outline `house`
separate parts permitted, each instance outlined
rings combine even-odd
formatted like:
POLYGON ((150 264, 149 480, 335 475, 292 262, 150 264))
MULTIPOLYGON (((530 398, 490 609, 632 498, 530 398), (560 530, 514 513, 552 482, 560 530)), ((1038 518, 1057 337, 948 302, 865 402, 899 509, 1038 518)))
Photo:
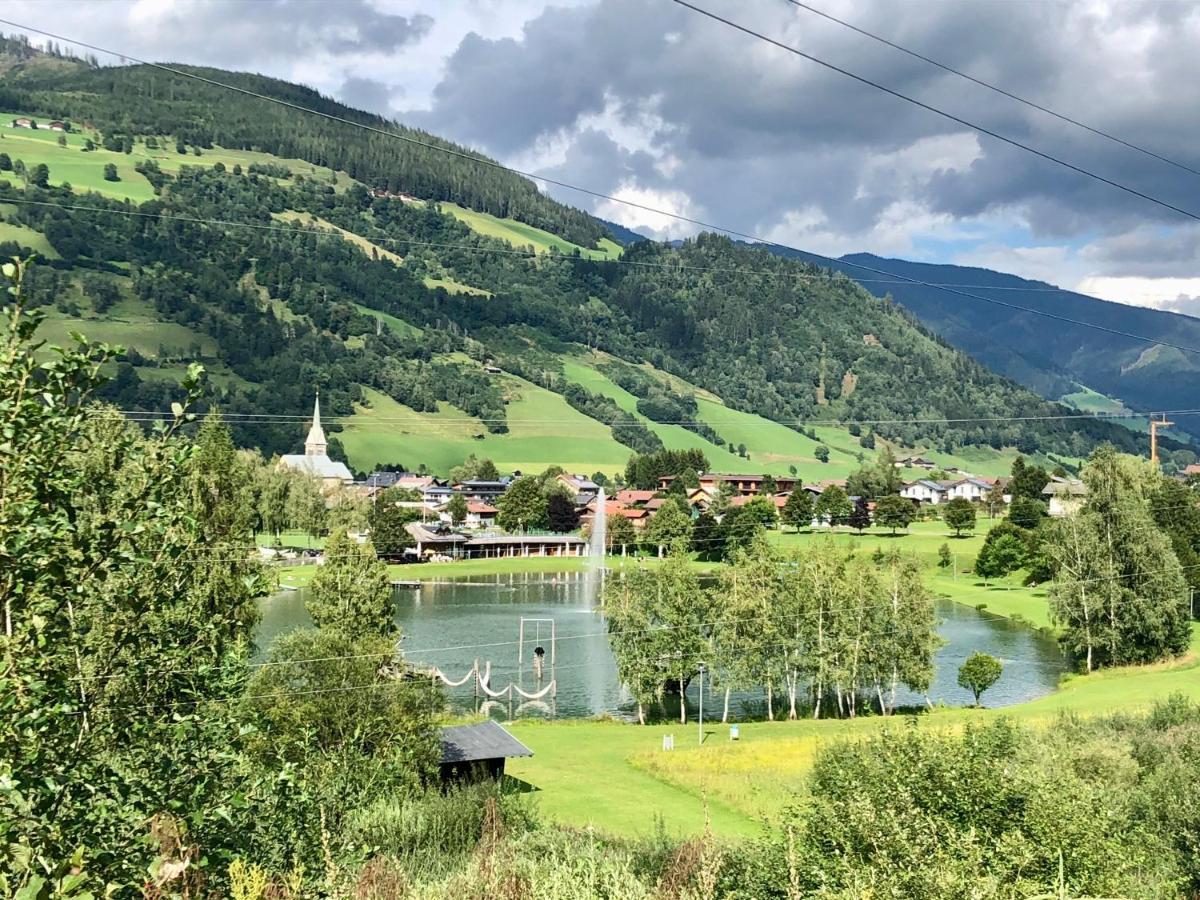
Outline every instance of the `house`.
POLYGON ((1184 469, 1182 473, 1185 478, 1196 477, 1200 477, 1200 464, 1189 464, 1184 469))
POLYGON ((464 526, 468 528, 477 529, 490 528, 496 525, 499 510, 495 507, 481 501, 469 501, 464 526))
POLYGON ((427 488, 445 484, 433 476, 429 475, 420 475, 409 472, 384 472, 378 471, 370 474, 364 483, 368 489, 376 492, 392 488, 398 488, 423 493, 427 488))
POLYGON ((649 501, 654 498, 657 492, 652 490, 638 490, 627 489, 618 491, 615 496, 615 500, 627 506, 643 506, 649 501))
POLYGON ((947 499, 963 498, 975 503, 984 500, 993 487, 993 482, 981 478, 969 477, 955 482, 950 486, 947 499))
POLYGON ((12 128, 20 128, 33 129, 37 127, 35 121, 29 118, 23 117, 13 118, 11 125, 12 128))
POLYGON ((932 461, 919 456, 907 457, 895 461, 896 468, 920 468, 926 470, 931 470, 936 468, 936 464, 932 461))
POLYGON ((560 472, 554 479, 575 497, 575 506, 582 506, 587 505, 588 499, 596 496, 600 491, 600 486, 586 475, 573 475, 568 472, 560 472))
POLYGON ((958 482, 938 481, 927 479, 921 479, 905 484, 900 491, 900 496, 918 503, 926 503, 934 505, 946 502, 950 497, 950 487, 958 482))
POLYGON ((1073 514, 1081 508, 1087 495, 1087 488, 1081 480, 1055 477, 1043 489, 1042 493, 1048 500, 1048 507, 1049 515, 1053 517, 1061 517, 1073 514))
MULTIPOLYGON (((755 475, 704 473, 699 476, 699 486, 714 498, 719 492, 723 483, 733 485, 734 495, 751 496, 761 493, 764 479, 768 477, 761 474, 755 475)), ((773 476, 777 490, 787 492, 795 486, 797 479, 789 476, 773 476)), ((663 491, 667 490, 676 477, 669 475, 659 479, 659 489, 663 491)))
POLYGON ((69 124, 57 120, 53 120, 48 123, 47 127, 52 131, 59 132, 66 132, 70 130, 69 124))
POLYGON ((314 412, 311 426, 305 442, 305 454, 286 454, 281 457, 278 465, 280 469, 304 473, 321 481, 324 488, 330 489, 353 482, 353 475, 344 463, 332 460, 327 454, 327 443, 324 431, 320 423, 319 393, 314 404, 314 412))
POLYGON ((442 525, 433 525, 416 522, 405 524, 405 528, 414 541, 414 547, 405 549, 405 556, 414 557, 419 560, 428 559, 450 559, 462 557, 464 553, 464 547, 468 540, 467 536, 442 525))
POLYGON ((437 483, 433 483, 422 489, 421 494, 423 504, 430 509, 436 509, 445 505, 455 493, 454 489, 449 486, 437 483))
POLYGON ((619 510, 617 514, 627 519, 631 522, 635 529, 640 531, 646 527, 652 515, 650 511, 644 508, 626 508, 619 510))
POLYGON ((449 782, 487 778, 498 779, 503 776, 506 758, 533 757, 533 752, 496 722, 490 719, 478 724, 442 727, 440 739, 441 747, 440 775, 443 782, 449 782))
POLYGON ((495 481, 487 480, 471 480, 465 481, 455 486, 456 490, 469 500, 475 500, 490 503, 503 496, 507 490, 511 479, 503 478, 495 481))

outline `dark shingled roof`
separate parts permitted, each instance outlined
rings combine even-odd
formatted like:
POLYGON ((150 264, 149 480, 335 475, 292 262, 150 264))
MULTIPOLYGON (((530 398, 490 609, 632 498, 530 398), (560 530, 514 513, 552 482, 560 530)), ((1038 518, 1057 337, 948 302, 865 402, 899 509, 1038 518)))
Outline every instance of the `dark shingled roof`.
POLYGON ((441 731, 441 764, 478 761, 505 757, 531 757, 534 753, 497 723, 490 720, 479 724, 445 727, 441 731))

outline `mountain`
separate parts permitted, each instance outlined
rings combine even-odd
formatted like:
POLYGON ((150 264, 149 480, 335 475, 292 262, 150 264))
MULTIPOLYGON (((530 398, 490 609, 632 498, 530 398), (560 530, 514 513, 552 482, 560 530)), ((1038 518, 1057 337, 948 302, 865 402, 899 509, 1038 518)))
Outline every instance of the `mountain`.
POLYGON ((904 309, 822 269, 709 235, 670 245, 645 240, 619 247, 604 223, 540 195, 532 184, 468 151, 334 103, 303 87, 251 75, 205 70, 208 76, 397 132, 394 139, 140 66, 105 68, 38 56, 22 58, 0 77, 4 114, 70 120, 71 133, 5 127, 0 147, 0 254, 39 251, 26 296, 45 310, 51 337, 73 330, 127 346, 104 396, 126 409, 160 410, 170 405, 185 361, 200 358, 211 372, 213 397, 234 419, 237 439, 270 452, 292 451, 302 435, 288 416, 304 416, 318 386, 339 447, 359 469, 386 462, 444 470, 473 451, 525 468, 554 463, 615 472, 631 451, 699 446, 718 467, 836 477, 861 462, 878 437, 982 474, 1004 471, 1017 450, 1069 465, 1104 439, 1139 450, 1138 436, 1111 423, 1049 419, 1065 411, 953 348, 904 309))
MULTIPOLYGON (((1182 351, 1159 342, 1200 349, 1200 319, 1177 313, 1105 301, 1040 282, 982 268, 910 262, 862 253, 843 256, 837 262, 769 247, 774 252, 815 262, 844 273, 876 296, 888 296, 914 313, 927 328, 995 371, 1055 400, 1093 392, 1118 399, 1130 408, 1147 412, 1195 407, 1195 379, 1200 373, 1200 354, 1182 351), (1127 337, 967 297, 940 288, 904 282, 903 277, 933 284, 970 286, 958 290, 1107 328, 1147 337, 1150 341, 1127 337), (882 272, 899 277, 881 285, 882 272)), ((1200 433, 1200 422, 1190 430, 1200 433)))

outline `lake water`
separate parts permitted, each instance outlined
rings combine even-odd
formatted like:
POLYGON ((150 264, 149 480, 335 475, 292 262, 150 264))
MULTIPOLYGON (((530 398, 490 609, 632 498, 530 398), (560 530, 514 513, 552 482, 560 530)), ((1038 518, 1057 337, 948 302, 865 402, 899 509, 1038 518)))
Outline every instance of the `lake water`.
MULTIPOLYGON (((630 717, 636 708, 617 681, 615 662, 608 646, 603 616, 594 604, 584 573, 561 575, 511 575, 427 583, 395 591, 397 623, 403 631, 402 649, 413 663, 437 666, 453 681, 468 673, 475 660, 491 662, 493 691, 513 681, 529 693, 542 687, 531 670, 532 647, 543 646, 548 662, 551 651, 550 622, 526 622, 525 668, 517 665, 521 619, 554 620, 557 690, 555 699, 524 703, 514 696, 511 715, 585 717, 607 712, 630 717)), ((1002 618, 950 601, 938 601, 939 632, 947 642, 936 654, 936 671, 930 697, 935 703, 966 705, 973 697, 955 684, 958 667, 973 651, 984 651, 1004 661, 1004 675, 984 697, 987 706, 1006 706, 1052 693, 1067 665, 1054 640, 1002 618)), ((279 634, 311 624, 304 607, 304 591, 288 591, 264 598, 257 642, 262 653, 279 634)), ((454 706, 467 711, 479 704, 470 681, 463 687, 445 689, 454 706)), ((761 691, 733 697, 730 717, 742 717, 763 703, 761 691)), ((507 700, 493 701, 486 711, 502 719, 511 714, 507 700)), ((706 687, 705 709, 719 713, 721 696, 710 697, 706 687)), ((698 684, 694 681, 687 695, 693 713, 698 699, 698 684)), ((901 691, 900 703, 922 703, 924 699, 901 691)), ((660 713, 678 716, 677 701, 660 713)))

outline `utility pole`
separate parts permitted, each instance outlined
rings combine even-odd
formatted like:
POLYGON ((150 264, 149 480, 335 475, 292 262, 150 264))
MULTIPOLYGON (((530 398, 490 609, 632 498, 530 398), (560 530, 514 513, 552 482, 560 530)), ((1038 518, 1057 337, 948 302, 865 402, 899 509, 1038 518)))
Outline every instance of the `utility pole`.
POLYGON ((705 668, 704 664, 700 662, 699 669, 699 715, 698 744, 703 745, 703 691, 705 668))
POLYGON ((1157 441, 1157 432, 1158 428, 1165 428, 1175 424, 1175 423, 1166 420, 1165 415, 1163 413, 1160 420, 1151 419, 1150 424, 1151 456, 1150 458, 1153 465, 1158 466, 1157 441))

